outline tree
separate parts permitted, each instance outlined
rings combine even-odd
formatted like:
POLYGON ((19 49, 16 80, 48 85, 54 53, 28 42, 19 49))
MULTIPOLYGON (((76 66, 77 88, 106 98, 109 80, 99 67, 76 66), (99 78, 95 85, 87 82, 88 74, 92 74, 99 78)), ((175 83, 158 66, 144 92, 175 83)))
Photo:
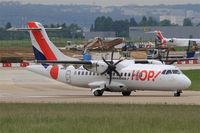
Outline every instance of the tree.
POLYGON ((133 16, 130 20, 130 26, 138 26, 138 24, 133 16))
POLYGON ((129 31, 129 26, 130 22, 126 19, 127 20, 117 20, 113 22, 113 27, 112 25, 113 31, 115 31, 117 36, 120 37, 128 37, 129 31))
POLYGON ((160 23, 160 26, 171 26, 171 21, 166 19, 164 21, 163 19, 160 23))
POLYGON ((97 17, 95 21, 94 28, 95 31, 111 31, 112 29, 113 21, 111 17, 110 17, 100 16, 102 17, 97 17))
POLYGON ((64 23, 60 26, 63 28, 66 28, 66 23, 64 23))
POLYGON ((185 18, 183 21, 183 26, 193 26, 192 22, 189 18, 185 18))
POLYGON ((6 29, 8 29, 12 27, 11 23, 9 21, 5 26, 6 29))
POLYGON ((200 26, 200 23, 199 23, 195 26, 200 26))
POLYGON ((90 28, 90 31, 94 31, 94 25, 92 24, 90 28))
POLYGON ((147 26, 148 25, 146 16, 143 16, 143 17, 139 24, 141 26, 147 26))
POLYGON ((158 24, 158 22, 156 21, 157 20, 152 17, 149 17, 147 22, 148 26, 157 26, 158 24))
POLYGON ((50 25, 51 28, 55 28, 56 26, 53 24, 50 25))
POLYGON ((69 25, 68 29, 69 29, 71 36, 71 38, 82 38, 82 29, 76 24, 72 24, 70 25, 69 25))

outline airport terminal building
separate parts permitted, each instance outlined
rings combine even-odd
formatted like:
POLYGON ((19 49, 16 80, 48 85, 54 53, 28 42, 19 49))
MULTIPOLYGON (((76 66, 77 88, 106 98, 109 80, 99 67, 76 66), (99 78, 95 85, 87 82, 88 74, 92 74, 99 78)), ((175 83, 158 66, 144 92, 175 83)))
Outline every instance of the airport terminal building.
POLYGON ((160 27, 157 26, 153 27, 130 27, 129 30, 129 37, 131 40, 138 41, 154 41, 155 39, 155 34, 153 33, 147 33, 151 31, 160 30, 162 33, 163 31, 163 36, 169 38, 200 38, 200 25, 199 27, 191 26, 166 26, 160 27))

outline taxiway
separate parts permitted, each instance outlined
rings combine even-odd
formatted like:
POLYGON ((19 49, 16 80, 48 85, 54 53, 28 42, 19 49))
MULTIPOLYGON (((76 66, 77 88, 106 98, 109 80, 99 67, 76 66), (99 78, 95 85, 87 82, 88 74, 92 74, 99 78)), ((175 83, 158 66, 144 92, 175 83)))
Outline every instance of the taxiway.
POLYGON ((0 68, 0 102, 5 102, 5 103, 9 102, 18 103, 78 103, 128 103, 151 104, 158 104, 156 103, 163 104, 185 104, 200 105, 200 92, 190 91, 183 91, 182 97, 174 97, 173 92, 153 91, 142 91, 132 92, 131 96, 127 97, 123 97, 120 93, 115 93, 105 92, 102 97, 95 97, 92 93, 89 88, 83 88, 73 87, 47 78, 34 73, 30 72, 24 68, 0 68))

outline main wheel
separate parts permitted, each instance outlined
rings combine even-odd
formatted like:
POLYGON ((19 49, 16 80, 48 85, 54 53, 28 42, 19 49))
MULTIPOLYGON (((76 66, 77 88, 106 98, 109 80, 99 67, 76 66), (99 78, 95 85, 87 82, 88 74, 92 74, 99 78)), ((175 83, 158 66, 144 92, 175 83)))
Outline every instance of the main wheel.
POLYGON ((103 95, 103 91, 99 90, 97 90, 93 92, 94 96, 102 96, 103 95))
POLYGON ((131 92, 132 91, 123 91, 122 94, 124 96, 130 96, 131 92))

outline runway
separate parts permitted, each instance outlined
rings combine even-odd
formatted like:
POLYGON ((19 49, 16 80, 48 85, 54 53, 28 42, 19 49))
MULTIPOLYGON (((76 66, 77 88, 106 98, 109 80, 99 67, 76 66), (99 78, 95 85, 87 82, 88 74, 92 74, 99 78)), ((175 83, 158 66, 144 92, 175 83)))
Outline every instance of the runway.
POLYGON ((188 91, 184 91, 181 97, 174 97, 173 92, 151 91, 142 91, 132 92, 132 95, 128 97, 122 97, 121 93, 117 93, 105 92, 102 97, 94 97, 92 93, 89 88, 83 88, 73 87, 47 78, 34 73, 28 71, 24 68, 0 68, 0 102, 6 103, 10 102, 17 103, 78 103, 113 103, 113 104, 117 103, 121 103, 121 104, 125 103, 152 104, 158 104, 156 103, 163 104, 185 104, 200 105, 200 92, 188 91))

